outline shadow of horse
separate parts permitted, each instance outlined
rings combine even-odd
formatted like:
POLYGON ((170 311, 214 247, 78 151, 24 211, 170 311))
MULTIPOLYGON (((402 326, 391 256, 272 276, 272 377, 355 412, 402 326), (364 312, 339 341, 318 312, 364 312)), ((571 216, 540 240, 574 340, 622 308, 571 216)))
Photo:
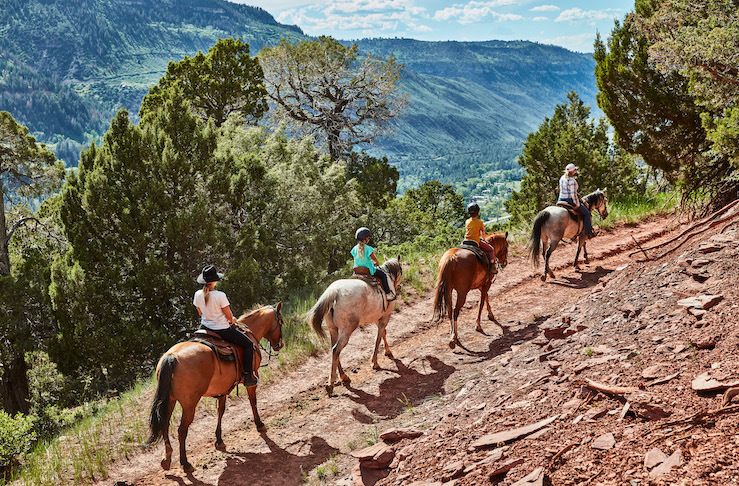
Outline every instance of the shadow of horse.
POLYGON ((260 433, 269 449, 269 452, 231 452, 226 461, 226 466, 217 484, 230 485, 291 486, 299 486, 304 484, 304 475, 328 460, 340 450, 331 446, 322 437, 314 436, 309 439, 296 441, 283 448, 276 443, 265 433, 260 433), (296 453, 288 452, 288 449, 296 449, 296 453))
POLYGON ((488 361, 511 350, 513 344, 520 341, 533 339, 538 333, 539 325, 549 317, 547 316, 538 318, 535 322, 529 324, 525 327, 513 331, 505 332, 498 338, 490 342, 487 350, 483 351, 476 351, 460 345, 460 350, 455 352, 455 354, 462 354, 462 350, 466 354, 477 359, 471 362, 483 362, 488 361))
POLYGON ((601 266, 597 266, 593 271, 585 271, 579 270, 579 277, 559 277, 559 280, 549 282, 549 284, 554 285, 577 289, 583 289, 593 287, 598 284, 601 278, 613 272, 613 270, 606 269, 601 266))
MULTIPOLYGON (((385 370, 396 374, 396 376, 384 380, 380 385, 378 394, 374 395, 357 388, 346 386, 349 393, 345 396, 356 403, 362 405, 385 420, 397 417, 409 406, 415 406, 431 396, 444 394, 443 387, 446 380, 456 369, 433 356, 425 356, 412 360, 407 366, 399 359, 393 359, 398 370, 385 370), (410 366, 416 361, 423 371, 418 371, 410 366)), ((372 424, 375 420, 357 411, 355 418, 362 423, 372 424)))

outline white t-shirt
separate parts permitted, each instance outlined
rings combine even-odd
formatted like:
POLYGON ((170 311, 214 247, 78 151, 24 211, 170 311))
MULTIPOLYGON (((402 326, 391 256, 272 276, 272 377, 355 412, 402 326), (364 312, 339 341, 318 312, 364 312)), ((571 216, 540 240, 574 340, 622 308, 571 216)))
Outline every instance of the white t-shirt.
POLYGON ((227 297, 224 292, 216 290, 210 290, 209 297, 207 304, 205 302, 202 288, 195 293, 192 304, 199 308, 202 313, 201 320, 202 324, 212 330, 218 330, 227 329, 230 325, 222 309, 230 305, 227 297))

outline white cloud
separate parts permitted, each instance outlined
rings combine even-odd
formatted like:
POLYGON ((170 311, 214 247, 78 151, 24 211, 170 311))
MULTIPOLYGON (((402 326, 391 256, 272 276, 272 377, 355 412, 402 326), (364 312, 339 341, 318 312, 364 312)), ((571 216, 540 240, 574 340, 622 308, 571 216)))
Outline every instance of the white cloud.
POLYGON ((547 21, 551 20, 547 17, 539 16, 532 18, 532 21, 537 22, 543 21, 547 21))
POLYGON ((456 20, 457 22, 465 24, 479 22, 490 16, 499 21, 524 20, 524 17, 516 14, 500 14, 493 10, 492 4, 502 4, 498 2, 471 2, 463 6, 446 7, 448 8, 434 12, 433 20, 442 21, 456 20))
POLYGON ((434 30, 430 27, 425 25, 418 25, 414 23, 410 23, 409 22, 408 27, 417 32, 430 32, 434 30))
POLYGON ((561 9, 557 6, 553 5, 542 5, 540 6, 534 7, 529 10, 532 11, 537 12, 552 11, 558 11, 561 9))
POLYGON ((555 20, 555 22, 572 21, 570 22, 604 20, 612 18, 618 17, 620 11, 615 9, 595 10, 590 10, 586 11, 578 8, 574 8, 563 11, 555 20))

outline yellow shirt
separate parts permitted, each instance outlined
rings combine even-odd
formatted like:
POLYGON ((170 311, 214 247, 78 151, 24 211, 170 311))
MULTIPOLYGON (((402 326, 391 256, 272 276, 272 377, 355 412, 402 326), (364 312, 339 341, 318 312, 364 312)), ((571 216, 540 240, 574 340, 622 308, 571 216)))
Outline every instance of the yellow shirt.
POLYGON ((468 218, 465 224, 465 239, 473 240, 478 243, 480 243, 481 233, 484 234, 485 232, 484 222, 477 218, 468 218))

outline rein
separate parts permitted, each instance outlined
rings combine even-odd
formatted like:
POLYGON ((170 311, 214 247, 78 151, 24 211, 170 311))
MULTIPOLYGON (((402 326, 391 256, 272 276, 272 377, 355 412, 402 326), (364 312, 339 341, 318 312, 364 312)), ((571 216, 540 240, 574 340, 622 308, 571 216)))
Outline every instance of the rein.
MULTIPOLYGON (((262 367, 267 367, 273 356, 273 350, 275 356, 279 356, 279 351, 275 350, 272 345, 271 341, 267 340, 269 344, 269 350, 265 349, 260 342, 258 344, 260 348, 267 353, 268 357, 268 361, 260 366, 262 367)), ((270 335, 274 331, 279 324, 279 319, 278 315, 277 310, 274 306, 267 306, 274 312, 275 318, 275 322, 276 326, 270 331, 270 335)), ((282 340, 282 336, 280 336, 280 340, 282 340)))

